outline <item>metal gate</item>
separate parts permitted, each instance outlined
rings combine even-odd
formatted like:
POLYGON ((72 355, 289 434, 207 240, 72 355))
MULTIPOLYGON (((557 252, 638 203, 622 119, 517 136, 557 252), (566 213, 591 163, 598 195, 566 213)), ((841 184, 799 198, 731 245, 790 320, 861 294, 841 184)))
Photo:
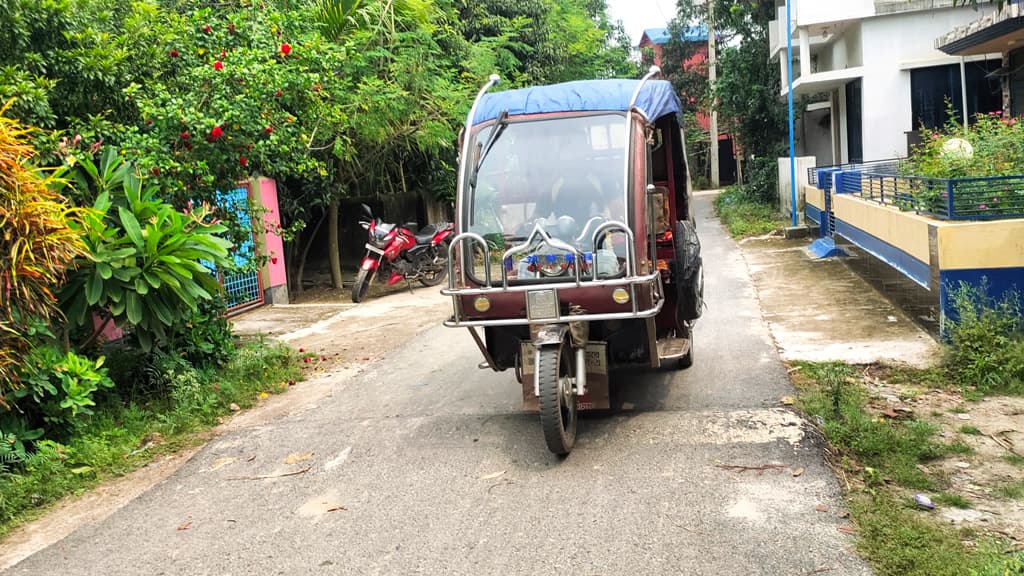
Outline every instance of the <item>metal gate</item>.
POLYGON ((231 254, 235 265, 243 269, 242 271, 225 274, 218 270, 217 275, 219 281, 225 290, 225 301, 229 313, 236 313, 252 307, 261 306, 264 302, 264 293, 260 271, 255 267, 256 255, 255 232, 251 223, 248 186, 243 186, 230 191, 217 193, 217 204, 219 209, 235 215, 239 224, 249 231, 248 240, 233 247, 231 254))

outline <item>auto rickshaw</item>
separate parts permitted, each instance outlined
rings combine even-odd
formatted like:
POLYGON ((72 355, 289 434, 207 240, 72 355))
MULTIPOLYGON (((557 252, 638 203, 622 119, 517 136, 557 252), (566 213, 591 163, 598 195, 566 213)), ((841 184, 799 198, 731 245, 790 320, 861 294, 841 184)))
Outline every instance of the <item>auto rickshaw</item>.
POLYGON ((654 79, 661 71, 654 66, 643 79, 582 81, 491 93, 500 78, 492 76, 475 98, 461 136, 456 209, 456 234, 449 248, 449 282, 441 293, 452 298, 453 314, 445 326, 468 329, 485 358, 479 367, 496 371, 513 370, 522 388, 525 409, 539 411, 545 442, 553 453, 566 456, 575 444, 578 410, 610 409, 608 374, 612 367, 687 368, 693 363, 694 325, 703 308, 703 275, 700 245, 695 229, 682 127, 682 106, 668 81, 654 79))

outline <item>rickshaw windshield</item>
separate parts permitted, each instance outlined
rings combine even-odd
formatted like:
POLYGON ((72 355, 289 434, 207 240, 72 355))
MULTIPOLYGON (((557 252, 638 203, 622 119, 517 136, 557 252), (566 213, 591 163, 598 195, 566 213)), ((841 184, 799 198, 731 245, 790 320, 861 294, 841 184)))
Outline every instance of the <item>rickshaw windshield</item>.
POLYGON ((469 219, 468 230, 494 240, 501 238, 507 246, 510 241, 525 240, 539 221, 552 237, 570 243, 585 233, 589 222, 592 226, 604 220, 626 221, 624 181, 626 142, 625 118, 622 114, 598 113, 540 120, 512 121, 502 126, 498 123, 479 131, 473 143, 471 158, 475 167, 496 126, 500 130, 480 164, 474 188, 471 168, 466 205, 469 219))

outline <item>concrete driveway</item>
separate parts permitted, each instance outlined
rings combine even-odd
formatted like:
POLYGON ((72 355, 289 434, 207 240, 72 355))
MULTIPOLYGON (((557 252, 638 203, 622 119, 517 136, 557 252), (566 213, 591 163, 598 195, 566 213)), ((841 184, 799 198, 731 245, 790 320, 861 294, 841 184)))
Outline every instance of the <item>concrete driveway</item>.
MULTIPOLYGON (((577 447, 562 461, 547 453, 537 416, 522 414, 520 391, 511 373, 494 374, 477 369, 480 357, 467 333, 435 326, 362 372, 331 380, 329 393, 298 411, 230 431, 207 445, 176 473, 102 521, 88 525, 8 570, 8 574, 116 575, 371 574, 692 574, 839 575, 871 573, 852 551, 837 482, 823 462, 820 443, 798 417, 779 405, 792 390, 762 317, 742 255, 713 218, 709 196, 699 196, 698 208, 707 274, 708 309, 696 332, 696 365, 690 370, 614 374, 616 411, 582 419, 577 447)), ((446 314, 446 301, 438 295, 437 322, 446 314)))

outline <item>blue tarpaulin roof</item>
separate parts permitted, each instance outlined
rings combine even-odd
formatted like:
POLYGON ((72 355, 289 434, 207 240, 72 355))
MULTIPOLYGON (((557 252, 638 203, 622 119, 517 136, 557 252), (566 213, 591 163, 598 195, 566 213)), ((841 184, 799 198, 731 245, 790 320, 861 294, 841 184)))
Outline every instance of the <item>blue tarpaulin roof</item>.
MULTIPOLYGON (((683 28, 681 35, 680 40, 687 42, 706 42, 708 39, 707 25, 695 25, 683 28)), ((651 28, 644 30, 643 34, 654 44, 664 44, 668 42, 670 37, 668 28, 651 28)))
MULTIPOLYGON (((633 94, 639 84, 640 80, 590 80, 488 93, 482 98, 473 119, 473 125, 495 119, 506 109, 510 116, 559 112, 627 111, 633 94)), ((642 87, 635 104, 650 122, 667 114, 681 114, 682 106, 670 83, 663 80, 650 80, 642 87)))

